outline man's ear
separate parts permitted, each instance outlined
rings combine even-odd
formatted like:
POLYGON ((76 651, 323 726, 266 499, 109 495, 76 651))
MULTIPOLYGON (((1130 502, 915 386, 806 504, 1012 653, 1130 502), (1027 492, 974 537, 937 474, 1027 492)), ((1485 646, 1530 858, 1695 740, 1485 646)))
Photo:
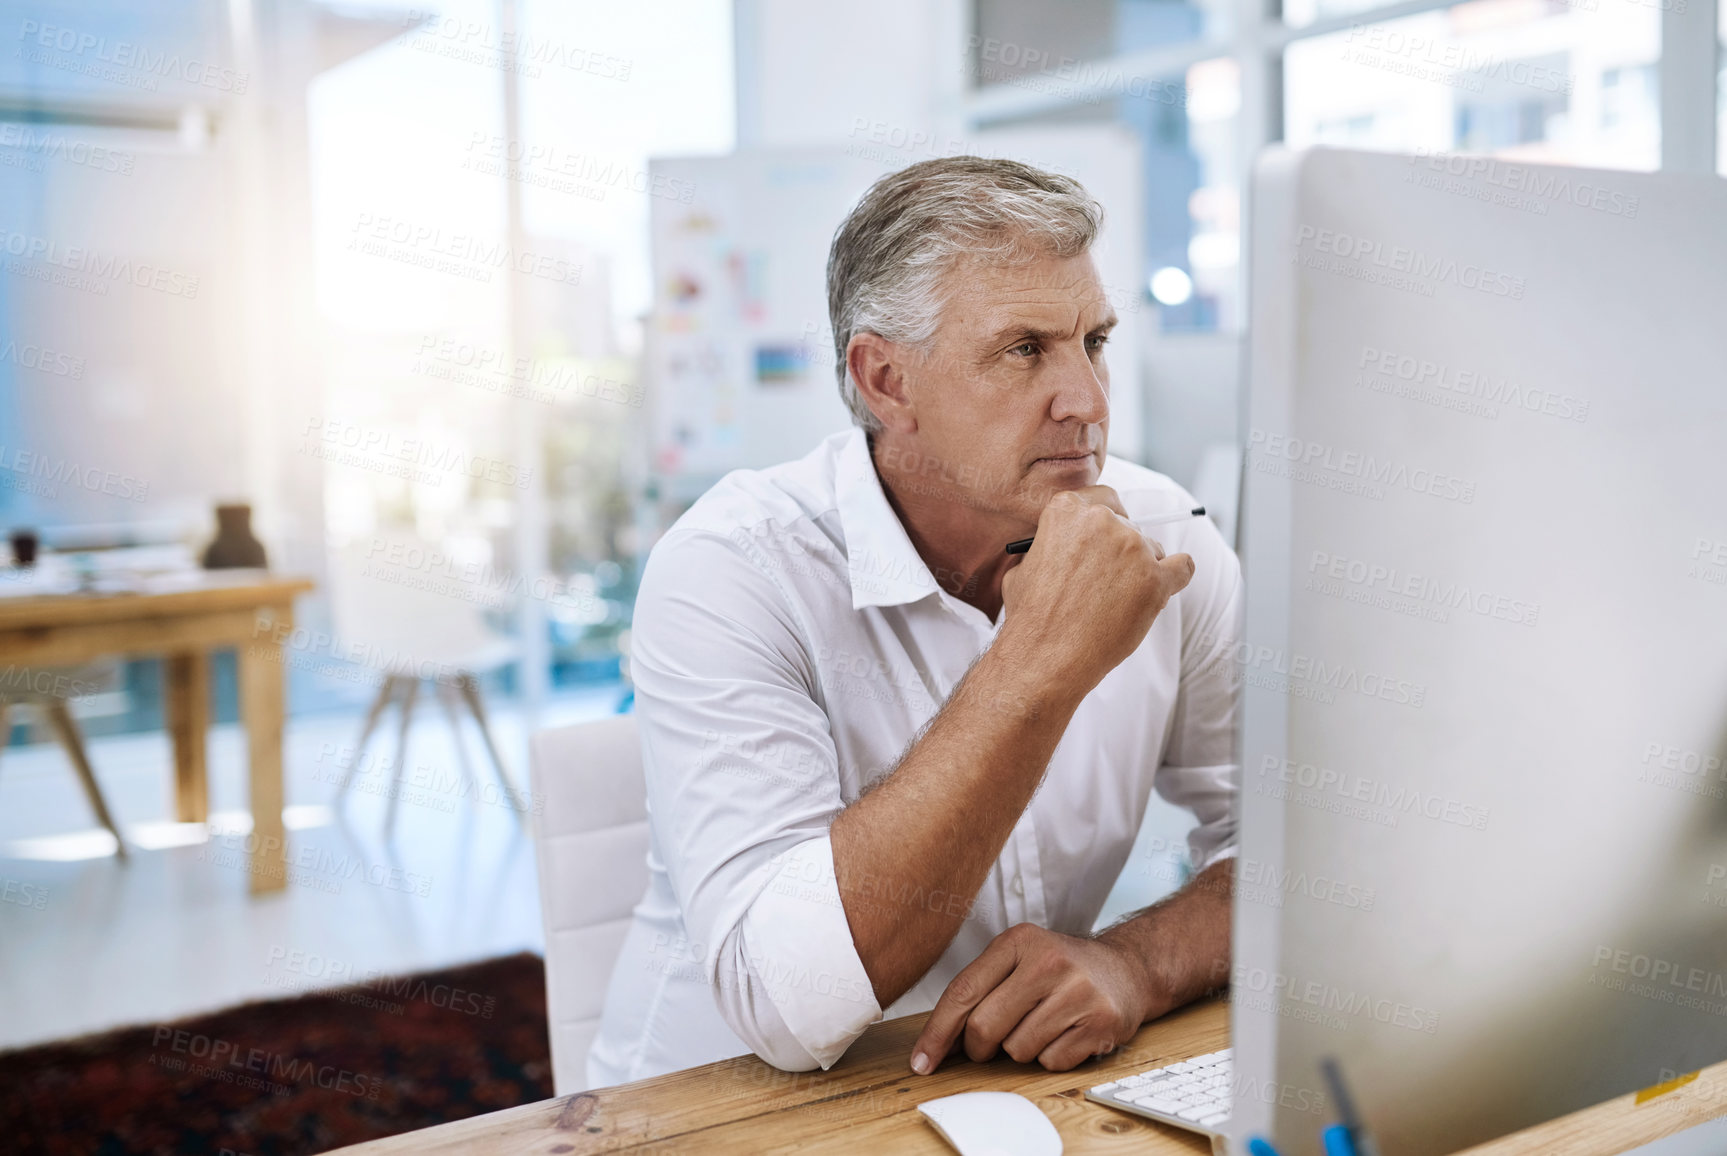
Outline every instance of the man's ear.
POLYGON ((884 427, 906 433, 915 432, 917 428, 915 409, 902 368, 909 353, 904 347, 874 333, 860 332, 850 338, 846 352, 848 370, 867 406, 884 427))

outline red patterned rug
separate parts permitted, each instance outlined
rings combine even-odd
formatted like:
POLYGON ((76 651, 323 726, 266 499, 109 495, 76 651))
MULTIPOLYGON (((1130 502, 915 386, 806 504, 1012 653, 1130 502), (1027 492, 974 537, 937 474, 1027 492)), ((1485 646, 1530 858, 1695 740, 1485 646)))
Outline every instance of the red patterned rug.
POLYGON ((552 1096, 542 959, 527 952, 480 963, 282 1000, 253 1003, 172 1024, 128 1028, 84 1038, 0 1053, 0 1151, 48 1156, 118 1156, 135 1153, 177 1156, 300 1156, 540 1100, 552 1096))

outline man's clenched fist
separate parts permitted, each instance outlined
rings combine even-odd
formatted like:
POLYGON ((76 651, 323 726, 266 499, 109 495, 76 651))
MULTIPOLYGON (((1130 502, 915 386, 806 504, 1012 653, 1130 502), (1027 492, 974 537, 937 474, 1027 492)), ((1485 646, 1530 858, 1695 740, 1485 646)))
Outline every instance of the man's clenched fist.
POLYGON ((1194 561, 1186 553, 1165 557, 1161 547, 1128 521, 1118 495, 1107 486, 1057 492, 1042 509, 1032 549, 1003 578, 1004 632, 1012 631, 1033 653, 1046 658, 1052 675, 1090 689, 1137 648, 1168 601, 1188 584, 1194 573, 1194 561))

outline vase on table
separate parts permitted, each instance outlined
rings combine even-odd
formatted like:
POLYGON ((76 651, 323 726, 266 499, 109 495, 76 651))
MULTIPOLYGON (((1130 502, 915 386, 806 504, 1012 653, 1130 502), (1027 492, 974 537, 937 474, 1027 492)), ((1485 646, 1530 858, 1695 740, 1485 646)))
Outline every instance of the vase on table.
POLYGON ((264 546, 253 536, 250 525, 251 508, 248 504, 236 503, 216 505, 217 535, 204 552, 202 564, 207 569, 244 568, 263 568, 267 565, 264 546))

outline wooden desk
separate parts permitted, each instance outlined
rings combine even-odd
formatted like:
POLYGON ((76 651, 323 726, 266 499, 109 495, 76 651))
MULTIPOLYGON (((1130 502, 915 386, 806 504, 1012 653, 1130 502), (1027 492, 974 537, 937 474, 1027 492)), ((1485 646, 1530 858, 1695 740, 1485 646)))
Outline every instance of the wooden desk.
POLYGON ((1069 1156, 1097 1153, 1174 1154, 1210 1153, 1206 1139, 1085 1101, 1080 1092, 1111 1077, 1228 1046, 1227 1004, 1217 1001, 1178 1012, 1141 1029, 1129 1047, 1063 1074, 1001 1058, 982 1065, 950 1060, 930 1077, 916 1077, 908 1068, 910 1049, 927 1016, 905 1017, 873 1025, 829 1072, 783 1073, 750 1055, 634 1083, 537 1103, 344 1149, 351 1156, 393 1153, 700 1153, 704 1156, 764 1156, 771 1153, 922 1153, 953 1156, 953 1150, 915 1109, 919 1102, 959 1092, 984 1089, 1015 1091, 1033 1100, 1055 1123, 1069 1156))
POLYGON ((165 659, 166 721, 174 746, 174 814, 179 821, 202 822, 209 818, 206 741, 210 718, 209 650, 219 647, 237 648, 241 718, 248 737, 250 805, 259 851, 248 872, 253 893, 285 888, 282 746, 285 704, 285 679, 280 639, 292 628, 293 598, 314 588, 309 580, 254 571, 217 571, 192 575, 186 581, 140 593, 31 595, 0 598, 0 661, 22 665, 68 665, 116 655, 161 654, 165 659))
MULTIPOLYGON (((1209 1142, 1193 1133, 1170 1128, 1084 1100, 1083 1089, 1133 1072, 1228 1046, 1228 1003, 1218 1000, 1187 1008, 1141 1028, 1131 1044, 1109 1057, 1061 1074, 1000 1058, 984 1064, 950 1060, 931 1077, 915 1077, 906 1066, 926 1014, 873 1024, 829 1072, 783 1073, 750 1055, 637 1082, 554 1099, 338 1150, 345 1156, 387 1156, 391 1154, 503 1154, 700 1153, 704 1156, 792 1156, 799 1153, 902 1153, 952 1156, 953 1151, 916 1110, 918 1102, 966 1091, 1001 1090, 1024 1094, 1051 1118, 1063 1140, 1065 1155, 1210 1153, 1209 1142)), ((1469 1150, 1466 1156, 1611 1156, 1727 1112, 1727 1064, 1720 1064, 1678 1088, 1639 1105, 1631 1094, 1469 1150)), ((1333 1120, 1315 1116, 1315 1131, 1333 1120)))

